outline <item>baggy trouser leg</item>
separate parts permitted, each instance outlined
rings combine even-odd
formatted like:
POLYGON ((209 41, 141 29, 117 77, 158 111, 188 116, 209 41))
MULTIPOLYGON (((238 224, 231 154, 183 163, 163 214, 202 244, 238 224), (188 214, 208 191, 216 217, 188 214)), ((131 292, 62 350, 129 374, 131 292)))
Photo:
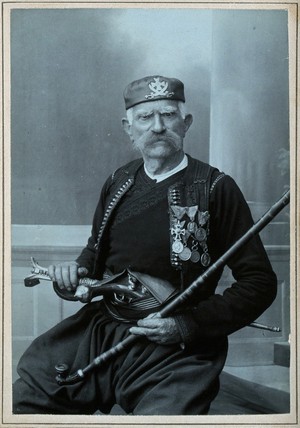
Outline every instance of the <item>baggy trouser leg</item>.
POLYGON ((178 346, 160 346, 144 341, 143 344, 138 344, 129 351, 119 371, 118 382, 115 389, 117 402, 127 413, 132 413, 136 415, 192 415, 207 414, 211 403, 217 395, 219 388, 219 376, 224 366, 227 354, 227 338, 214 343, 201 344, 196 348, 183 350, 178 346))
MULTIPOLYGON (((116 333, 117 325, 109 320, 101 311, 101 305, 97 302, 85 306, 79 312, 63 321, 34 341, 21 358, 18 367, 18 373, 20 377, 13 386, 13 411, 17 414, 92 414, 98 409, 105 413, 109 412, 114 403, 114 396, 110 387, 106 387, 111 384, 112 370, 110 366, 105 368, 102 372, 103 382, 107 385, 100 392, 95 375, 90 376, 84 381, 74 385, 62 386, 58 385, 55 379, 56 375, 55 365, 59 363, 68 363, 71 373, 86 366, 100 353, 106 350, 104 346, 109 346, 113 339, 122 340, 116 333)), ((121 336, 127 327, 120 332, 121 336)))

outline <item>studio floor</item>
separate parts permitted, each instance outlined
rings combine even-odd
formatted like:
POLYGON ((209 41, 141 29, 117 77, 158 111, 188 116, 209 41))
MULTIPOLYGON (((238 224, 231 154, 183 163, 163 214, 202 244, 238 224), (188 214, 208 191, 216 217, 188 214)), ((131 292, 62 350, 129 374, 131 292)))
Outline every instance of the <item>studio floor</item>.
POLYGON ((268 366, 238 367, 230 367, 226 366, 220 378, 221 385, 219 394, 211 406, 210 414, 221 415, 230 414, 266 414, 289 413, 290 409, 290 389, 289 368, 276 365, 266 365, 268 366))

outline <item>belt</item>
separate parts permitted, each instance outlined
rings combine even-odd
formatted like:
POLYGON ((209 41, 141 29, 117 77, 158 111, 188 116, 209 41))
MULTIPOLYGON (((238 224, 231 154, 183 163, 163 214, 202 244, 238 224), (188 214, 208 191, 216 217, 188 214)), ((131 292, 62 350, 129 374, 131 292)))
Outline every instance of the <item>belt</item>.
POLYGON ((118 274, 111 276, 106 273, 103 278, 106 284, 116 285, 116 284, 128 287, 128 292, 124 293, 115 293, 104 296, 103 300, 108 311, 113 318, 123 322, 131 322, 138 319, 143 318, 149 314, 158 310, 165 303, 178 293, 178 290, 167 281, 151 276, 147 274, 134 271, 127 269, 118 274))

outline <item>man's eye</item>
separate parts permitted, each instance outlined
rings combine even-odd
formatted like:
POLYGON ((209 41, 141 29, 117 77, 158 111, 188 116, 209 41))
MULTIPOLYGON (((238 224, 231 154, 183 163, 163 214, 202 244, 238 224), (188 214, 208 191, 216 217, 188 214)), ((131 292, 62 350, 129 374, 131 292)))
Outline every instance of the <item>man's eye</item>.
POLYGON ((168 117, 173 117, 175 114, 175 112, 166 112, 165 111, 164 116, 170 118, 168 117))
POLYGON ((147 120, 152 116, 150 115, 142 115, 138 117, 140 118, 138 119, 143 120, 147 120))

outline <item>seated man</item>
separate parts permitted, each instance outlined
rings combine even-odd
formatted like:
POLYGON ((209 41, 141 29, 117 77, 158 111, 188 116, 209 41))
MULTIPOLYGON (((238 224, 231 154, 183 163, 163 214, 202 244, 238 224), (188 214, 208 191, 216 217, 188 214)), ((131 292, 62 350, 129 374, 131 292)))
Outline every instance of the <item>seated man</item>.
MULTIPOLYGON (((98 301, 89 302, 79 311, 36 339, 22 357, 18 367, 19 378, 14 385, 14 413, 91 414, 98 410, 108 414, 116 403, 127 413, 138 415, 188 415, 207 414, 211 403, 218 393, 219 379, 227 354, 227 336, 255 320, 272 302, 276 295, 276 278, 259 237, 255 237, 228 262, 235 281, 221 296, 214 293, 222 272, 218 272, 205 283, 192 300, 170 317, 152 317, 166 301, 189 285, 249 229, 253 223, 247 204, 233 179, 210 166, 185 154, 183 144, 185 135, 192 123, 192 116, 186 112, 183 83, 176 79, 159 76, 149 76, 129 84, 124 93, 127 117, 123 119, 123 125, 135 148, 143 157, 122 167, 110 176, 103 187, 94 217, 91 236, 77 260, 48 267, 49 275, 63 293, 75 293, 80 275, 112 282, 127 280, 128 289, 139 291, 139 297, 113 293, 98 301), (82 382, 67 386, 58 384, 55 379, 55 364, 66 361, 72 372, 86 366, 98 355, 125 339, 131 334, 142 336, 133 346, 93 372, 82 382)), ((81 295, 82 300, 88 300, 88 296, 81 295)))

